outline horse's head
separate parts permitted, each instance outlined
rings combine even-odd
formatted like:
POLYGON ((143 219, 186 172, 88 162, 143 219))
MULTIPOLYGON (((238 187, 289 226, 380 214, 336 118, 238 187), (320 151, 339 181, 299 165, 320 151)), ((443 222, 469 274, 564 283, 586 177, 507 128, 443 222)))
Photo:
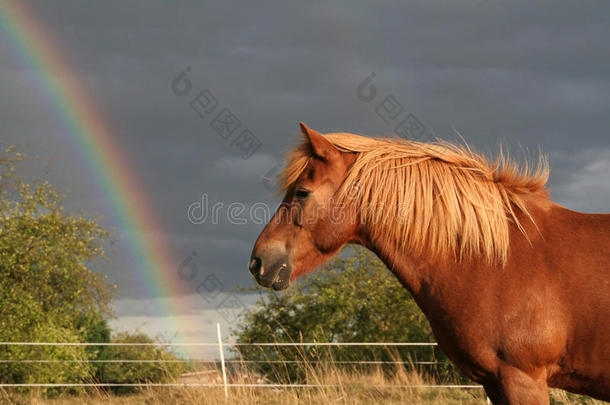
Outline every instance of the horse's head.
POLYGON ((343 184, 347 171, 356 158, 355 154, 341 151, 322 135, 301 123, 301 129, 307 141, 292 157, 299 161, 289 161, 284 177, 285 195, 280 206, 257 240, 253 249, 249 269, 260 285, 278 290, 287 288, 292 280, 312 270, 338 253, 345 244, 359 241, 357 234, 358 226, 350 206, 333 198, 343 184))

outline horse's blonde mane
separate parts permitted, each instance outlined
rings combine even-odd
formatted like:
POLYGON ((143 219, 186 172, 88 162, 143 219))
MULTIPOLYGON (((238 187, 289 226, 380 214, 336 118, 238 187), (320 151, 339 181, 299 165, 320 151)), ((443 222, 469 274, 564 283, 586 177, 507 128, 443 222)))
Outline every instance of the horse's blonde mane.
MULTIPOLYGON (((425 143, 400 139, 369 138, 347 133, 333 133, 324 136, 341 151, 358 154, 335 198, 339 202, 348 202, 354 204, 362 222, 369 230, 371 238, 396 248, 407 249, 412 255, 430 259, 448 257, 460 259, 482 257, 503 264, 507 259, 509 244, 509 226, 511 222, 525 233, 515 211, 520 210, 531 219, 523 198, 525 194, 540 193, 546 194, 545 186, 549 173, 547 159, 541 155, 537 167, 532 170, 527 163, 523 167, 501 153, 499 158, 493 161, 471 150, 467 145, 461 146, 445 142, 425 143)), ((304 171, 312 157, 311 144, 306 140, 289 154, 280 181, 281 190, 285 191, 291 187, 304 171)))

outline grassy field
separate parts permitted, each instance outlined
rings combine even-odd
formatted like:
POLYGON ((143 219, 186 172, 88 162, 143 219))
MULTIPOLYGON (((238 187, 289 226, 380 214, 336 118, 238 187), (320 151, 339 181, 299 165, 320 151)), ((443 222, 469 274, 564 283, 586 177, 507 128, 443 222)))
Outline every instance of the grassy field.
MULTIPOLYGON (((356 404, 361 405, 384 404, 486 404, 486 398, 482 389, 404 388, 374 388, 380 385, 423 385, 436 383, 426 379, 419 373, 400 368, 390 375, 378 368, 364 372, 349 372, 332 365, 321 370, 308 365, 306 383, 315 384, 333 385, 333 387, 272 389, 268 388, 230 388, 228 403, 244 405, 251 404, 356 404)), ((27 404, 72 405, 84 403, 91 404, 120 404, 124 405, 147 404, 225 404, 224 392, 222 388, 180 387, 150 387, 129 395, 116 395, 99 390, 79 395, 62 394, 55 398, 46 398, 39 392, 15 394, 4 391, 0 393, 0 404, 27 404)), ((551 390, 552 404, 574 405, 579 404, 602 404, 602 402, 556 390, 551 390)))

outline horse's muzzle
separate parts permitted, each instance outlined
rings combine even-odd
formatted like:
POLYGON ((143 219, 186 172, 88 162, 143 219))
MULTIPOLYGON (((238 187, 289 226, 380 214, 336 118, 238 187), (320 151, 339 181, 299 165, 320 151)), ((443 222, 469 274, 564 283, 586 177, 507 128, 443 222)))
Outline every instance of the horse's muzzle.
POLYGON ((291 271, 291 267, 286 254, 268 254, 259 256, 253 255, 249 265, 249 270, 259 285, 267 288, 271 287, 275 290, 281 290, 286 288, 290 285, 291 271))

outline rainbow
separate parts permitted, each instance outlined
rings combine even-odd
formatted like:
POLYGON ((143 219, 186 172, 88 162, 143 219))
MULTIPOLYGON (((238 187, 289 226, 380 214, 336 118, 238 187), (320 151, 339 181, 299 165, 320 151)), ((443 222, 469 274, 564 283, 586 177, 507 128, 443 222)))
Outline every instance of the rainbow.
MULTIPOLYGON (((22 2, 9 0, 0 2, 0 33, 12 52, 31 72, 32 80, 44 101, 49 105, 65 130, 68 142, 75 145, 100 190, 107 200, 113 219, 122 229, 126 229, 125 238, 137 267, 138 275, 154 296, 164 296, 182 293, 183 287, 177 273, 178 262, 163 237, 162 230, 146 195, 134 171, 130 168, 108 123, 100 113, 92 98, 79 82, 79 74, 70 65, 68 57, 34 12, 22 2)), ((176 300, 164 299, 163 316, 173 317, 181 312, 176 300)), ((176 321, 169 325, 167 333, 180 339, 181 331, 180 325, 176 321)))

